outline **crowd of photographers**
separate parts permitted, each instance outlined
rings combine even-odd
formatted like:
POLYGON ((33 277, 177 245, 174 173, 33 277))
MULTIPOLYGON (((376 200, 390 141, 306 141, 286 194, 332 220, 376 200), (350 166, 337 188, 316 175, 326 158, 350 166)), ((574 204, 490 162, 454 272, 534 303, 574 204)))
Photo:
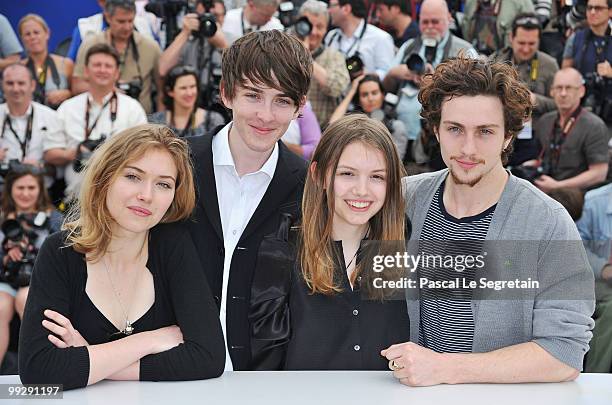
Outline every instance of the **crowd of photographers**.
MULTIPOLYGON (((443 61, 463 53, 477 58, 479 54, 513 64, 531 91, 534 114, 514 143, 509 169, 563 202, 578 220, 585 208, 579 227, 584 239, 609 241, 612 237, 612 190, 609 185, 612 127, 612 85, 611 0, 483 0, 449 1, 371 0, 288 1, 272 0, 105 0, 98 0, 102 12, 77 20, 69 46, 53 54, 47 47, 51 30, 40 16, 28 13, 19 22, 16 34, 4 16, 0 15, 0 65, 3 103, 0 107, 0 174, 3 183, 1 214, 3 238, 0 261, 0 362, 9 342, 8 325, 15 312, 22 313, 33 261, 43 238, 60 227, 62 211, 78 191, 82 165, 97 146, 118 131, 149 121, 168 125, 180 136, 196 136, 216 131, 228 122, 230 115, 220 102, 221 56, 224 48, 250 31, 277 29, 291 31, 311 53, 314 61, 313 76, 304 112, 290 127, 283 140, 293 152, 309 159, 324 128, 345 114, 360 111, 382 121, 388 128, 410 174, 444 167, 435 136, 422 122, 418 95, 421 78, 443 61)), ((610 243, 590 249, 592 268, 601 281, 612 280, 610 243)))

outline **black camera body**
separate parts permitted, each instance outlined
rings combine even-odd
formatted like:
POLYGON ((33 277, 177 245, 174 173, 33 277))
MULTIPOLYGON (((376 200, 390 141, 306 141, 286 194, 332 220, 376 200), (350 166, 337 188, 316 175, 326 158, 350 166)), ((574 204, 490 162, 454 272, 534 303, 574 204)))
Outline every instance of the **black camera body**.
POLYGON ((421 57, 418 53, 418 49, 409 54, 405 60, 405 64, 409 70, 419 75, 425 74, 427 65, 428 64, 434 65, 433 64, 436 54, 438 43, 435 39, 429 38, 424 38, 422 39, 425 50, 425 59, 421 57))
POLYGON ((345 60, 347 69, 349 73, 350 79, 352 81, 357 77, 363 73, 364 63, 359 54, 359 52, 355 52, 352 56, 346 58, 345 60))
POLYGON ((12 172, 22 173, 27 171, 36 174, 45 174, 45 170, 41 168, 36 167, 32 165, 24 163, 17 159, 11 159, 8 161, 0 161, 0 177, 6 177, 6 175, 12 172))
POLYGON ((200 38, 209 38, 215 35, 217 31, 216 17, 212 14, 207 12, 203 14, 198 14, 199 26, 199 30, 192 33, 196 36, 200 38))
POLYGON ((75 172, 81 172, 84 166, 94 152, 106 139, 106 135, 101 135, 100 139, 88 139, 82 142, 77 148, 77 153, 75 161, 73 163, 73 168, 75 172), (88 150, 86 151, 82 151, 81 145, 88 150))
POLYGON ((18 261, 9 260, 2 268, 2 272, 0 272, 0 279, 9 284, 15 289, 28 286, 30 282, 33 268, 38 250, 35 246, 38 236, 37 230, 41 230, 47 228, 49 223, 47 214, 43 212, 35 214, 21 214, 15 219, 6 220, 2 225, 2 230, 5 236, 2 245, 5 254, 15 246, 19 246, 22 253, 22 259, 18 261))
POLYGON ((588 110, 602 118, 606 124, 612 123, 612 94, 610 94, 612 90, 612 80, 602 77, 595 72, 589 72, 584 76, 585 86, 587 91, 582 105, 588 110))
POLYGON ((143 84, 141 79, 137 79, 127 82, 117 82, 117 88, 118 88, 131 98, 138 99, 142 91, 143 84))
POLYGON ((543 175, 549 175, 549 171, 545 165, 533 166, 520 165, 510 168, 511 173, 517 177, 521 178, 530 182, 533 184, 537 178, 543 175))

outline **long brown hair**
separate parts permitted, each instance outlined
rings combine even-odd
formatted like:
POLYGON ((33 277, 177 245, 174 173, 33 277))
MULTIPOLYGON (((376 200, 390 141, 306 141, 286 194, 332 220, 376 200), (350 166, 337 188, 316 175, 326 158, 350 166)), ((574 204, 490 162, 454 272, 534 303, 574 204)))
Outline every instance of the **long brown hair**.
POLYGON ((163 150, 170 154, 177 168, 177 175, 174 199, 160 222, 171 222, 187 219, 195 206, 195 190, 191 163, 186 142, 178 137, 165 125, 143 124, 125 130, 115 135, 101 145, 94 153, 86 165, 84 178, 80 190, 78 202, 72 207, 63 228, 69 231, 68 242, 78 252, 91 255, 88 260, 95 262, 105 253, 111 240, 113 219, 106 204, 106 198, 111 185, 121 173, 124 167, 134 161, 139 159, 147 152, 154 149, 163 150))
POLYGON ((16 213, 18 210, 12 195, 12 188, 15 182, 21 178, 29 175, 35 178, 39 189, 39 194, 36 203, 35 209, 38 211, 47 211, 53 208, 51 201, 44 184, 44 177, 38 168, 31 165, 21 164, 18 171, 9 171, 5 179, 4 187, 2 197, 2 216, 3 218, 12 213, 16 213))
MULTIPOLYGON (((401 179, 404 174, 404 169, 390 134, 384 124, 361 114, 351 114, 340 119, 327 127, 312 157, 312 166, 307 175, 302 202, 302 224, 300 232, 299 256, 304 279, 312 293, 319 293, 330 295, 341 291, 338 281, 334 276, 334 249, 332 236, 334 209, 334 185, 332 180, 337 168, 343 150, 351 143, 360 142, 380 151, 385 158, 387 168, 386 179, 386 196, 382 208, 370 220, 369 239, 380 241, 404 241, 404 228, 405 224, 404 201, 401 190, 401 179)), ((361 266, 357 266, 354 275, 361 273, 361 266)))

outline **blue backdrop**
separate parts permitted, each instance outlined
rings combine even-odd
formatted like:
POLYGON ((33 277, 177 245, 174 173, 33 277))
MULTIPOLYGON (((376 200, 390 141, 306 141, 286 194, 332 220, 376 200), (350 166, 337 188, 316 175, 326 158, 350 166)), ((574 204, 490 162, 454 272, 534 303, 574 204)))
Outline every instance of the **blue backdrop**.
POLYGON ((73 29, 76 25, 78 18, 88 16, 100 12, 100 8, 96 0, 0 0, 0 13, 6 16, 11 23, 17 35, 17 25, 21 17, 29 13, 33 13, 38 14, 44 18, 51 30, 51 36, 49 42, 49 50, 53 51, 58 44, 66 38, 71 37, 73 29))

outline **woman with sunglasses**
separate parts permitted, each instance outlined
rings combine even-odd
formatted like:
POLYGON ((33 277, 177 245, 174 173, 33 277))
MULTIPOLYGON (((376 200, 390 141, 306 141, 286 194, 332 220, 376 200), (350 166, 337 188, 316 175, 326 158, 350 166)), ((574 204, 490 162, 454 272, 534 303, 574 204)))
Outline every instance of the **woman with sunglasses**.
POLYGON ((199 80, 196 70, 188 66, 177 66, 168 73, 164 85, 164 104, 167 110, 154 113, 149 116, 149 122, 167 125, 180 137, 195 136, 203 135, 212 131, 216 128, 225 125, 225 120, 222 115, 214 111, 209 111, 198 107, 199 95, 199 80))
POLYGON ((28 292, 29 276, 32 263, 36 256, 38 250, 48 235, 59 230, 62 222, 62 214, 55 210, 45 189, 43 175, 37 167, 30 165, 23 164, 15 167, 6 176, 1 201, 0 221, 2 225, 3 234, 0 238, 2 245, 0 252, 0 365, 8 347, 10 330, 9 326, 15 312, 22 318, 28 292))
POLYGON ((180 226, 169 222, 187 219, 195 206, 195 191, 187 144, 166 127, 158 125, 140 125, 115 135, 98 148, 86 165, 80 195, 61 232, 50 236, 42 246, 34 269, 20 334, 19 351, 19 373, 23 383, 63 384, 64 389, 83 387, 105 379, 155 381, 206 379, 219 376, 225 366, 225 349, 217 310, 189 234, 180 226))

